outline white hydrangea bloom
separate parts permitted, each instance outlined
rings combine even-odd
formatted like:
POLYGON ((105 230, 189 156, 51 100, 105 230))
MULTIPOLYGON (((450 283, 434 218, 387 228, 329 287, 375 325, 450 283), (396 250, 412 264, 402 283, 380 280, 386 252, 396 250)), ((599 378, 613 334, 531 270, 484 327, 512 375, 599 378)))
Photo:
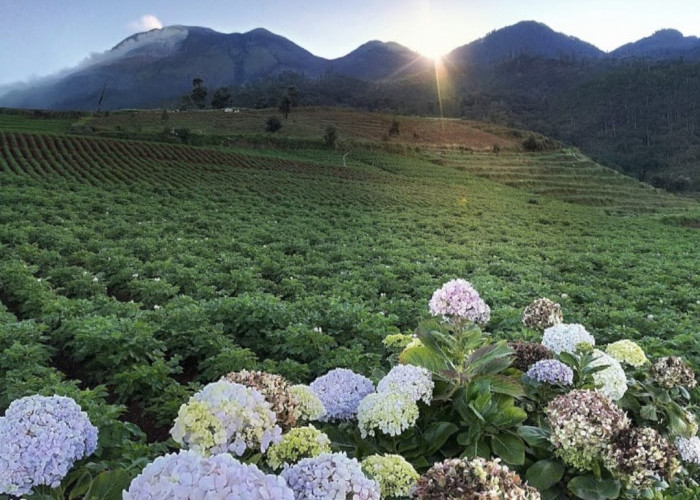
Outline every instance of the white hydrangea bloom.
POLYGON ((594 373, 593 376, 596 386, 600 386, 596 390, 607 396, 614 401, 618 400, 623 397, 628 388, 626 375, 619 361, 597 349, 593 353, 594 359, 589 366, 599 366, 608 365, 605 369, 594 373))
POLYGON ((676 447, 680 455, 681 459, 685 462, 700 465, 700 437, 694 436, 690 438, 678 437, 675 442, 676 447))
POLYGON ((575 353, 577 344, 584 343, 595 345, 595 339, 581 324, 570 324, 560 323, 548 328, 544 330, 544 334, 542 344, 558 355, 562 352, 575 353))

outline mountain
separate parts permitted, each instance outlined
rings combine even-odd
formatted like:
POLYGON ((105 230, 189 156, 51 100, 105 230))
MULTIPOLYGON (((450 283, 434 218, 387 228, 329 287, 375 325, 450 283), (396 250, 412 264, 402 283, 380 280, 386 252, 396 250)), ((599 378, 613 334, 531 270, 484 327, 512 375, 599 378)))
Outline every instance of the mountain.
POLYGON ((611 52, 610 56, 616 58, 636 58, 653 59, 657 60, 683 58, 691 60, 700 60, 700 38, 693 36, 684 37, 682 33, 676 30, 670 29, 664 29, 656 32, 652 35, 632 43, 626 44, 611 52))
POLYGON ((103 105, 106 109, 162 106, 172 103, 177 97, 190 91, 192 79, 202 77, 210 90, 225 85, 239 85, 285 71, 301 72, 309 76, 317 76, 325 70, 327 61, 314 55, 285 38, 260 28, 246 33, 223 34, 206 28, 181 26, 172 26, 135 35, 122 41, 109 51, 92 57, 73 71, 56 81, 47 82, 28 89, 12 92, 0 98, 0 104, 21 107, 33 107, 57 109, 95 109, 102 89, 106 87, 103 105))
POLYGON ((592 45, 577 38, 556 32, 544 24, 533 21, 524 21, 493 32, 482 38, 454 50, 445 58, 454 63, 488 64, 511 60, 522 56, 539 57, 562 60, 598 59, 604 56, 604 52, 592 45))
POLYGON ((331 61, 329 67, 330 71, 343 75, 364 80, 374 80, 399 77, 417 73, 432 67, 432 61, 401 45, 393 42, 369 41, 345 56, 331 61))

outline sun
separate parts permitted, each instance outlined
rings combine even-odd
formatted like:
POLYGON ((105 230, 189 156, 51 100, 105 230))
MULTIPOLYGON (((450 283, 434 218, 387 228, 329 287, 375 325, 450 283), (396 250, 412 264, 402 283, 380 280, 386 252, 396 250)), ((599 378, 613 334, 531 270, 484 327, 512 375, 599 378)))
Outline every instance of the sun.
POLYGON ((417 52, 424 56, 433 60, 438 61, 449 52, 450 48, 445 27, 440 25, 432 16, 426 16, 421 19, 420 23, 413 32, 413 44, 417 52))

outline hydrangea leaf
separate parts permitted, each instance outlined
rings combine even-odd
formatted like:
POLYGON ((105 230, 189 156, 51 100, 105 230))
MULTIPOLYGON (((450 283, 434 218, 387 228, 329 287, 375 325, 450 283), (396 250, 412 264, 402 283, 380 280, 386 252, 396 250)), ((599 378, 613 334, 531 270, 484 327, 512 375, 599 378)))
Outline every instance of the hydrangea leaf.
POLYGON ((523 440, 519 437, 511 434, 501 433, 491 438, 491 445, 493 452, 505 462, 509 464, 518 465, 524 464, 525 458, 525 449, 523 440))
POLYGON ((610 479, 606 480, 598 480, 592 475, 580 476, 575 477, 569 481, 567 486, 575 495, 583 500, 612 500, 618 498, 621 490, 621 484, 619 481, 610 479))
POLYGON ((566 470, 565 465, 558 461, 557 460, 540 460, 528 468, 526 474, 526 479, 530 485, 541 491, 549 489, 561 480, 566 470))

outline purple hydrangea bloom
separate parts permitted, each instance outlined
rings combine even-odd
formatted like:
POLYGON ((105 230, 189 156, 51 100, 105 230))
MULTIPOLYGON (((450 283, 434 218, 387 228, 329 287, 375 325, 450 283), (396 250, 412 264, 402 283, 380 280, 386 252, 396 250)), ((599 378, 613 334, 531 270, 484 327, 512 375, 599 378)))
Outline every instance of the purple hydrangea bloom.
POLYGON ((281 477, 269 474, 265 474, 254 465, 242 464, 228 454, 222 454, 209 457, 204 457, 189 450, 160 457, 146 467, 131 483, 128 490, 123 492, 122 500, 152 500, 164 498, 183 499, 236 500, 294 500, 294 494, 281 477))
POLYGON ((295 500, 345 500, 351 498, 355 500, 380 500, 380 487, 376 481, 368 479, 363 473, 359 464, 356 459, 348 459, 344 453, 324 453, 316 457, 303 459, 291 467, 287 466, 281 474, 295 493, 295 500))
POLYGON ((441 316, 446 320, 467 320, 477 324, 484 324, 488 322, 490 318, 490 307, 480 298, 479 294, 468 281, 461 279, 455 279, 446 283, 439 289, 435 291, 429 303, 430 312, 434 316, 441 316))
POLYGON ((527 376, 540 382, 549 384, 570 385, 573 383, 573 370, 568 366, 560 361, 553 359, 545 359, 537 362, 530 367, 526 374, 527 376))
POLYGON ((0 418, 0 492, 17 496, 29 493, 34 486, 43 485, 57 487, 76 461, 94 452, 97 446, 98 429, 90 423, 87 415, 73 399, 59 396, 48 397, 36 395, 19 399, 10 404, 3 418, 0 418))
POLYGON ((311 390, 318 396, 326 409, 326 415, 319 420, 325 421, 346 420, 355 418, 360 401, 367 395, 374 392, 375 388, 373 383, 367 378, 348 369, 337 368, 313 381, 310 385, 311 390))

